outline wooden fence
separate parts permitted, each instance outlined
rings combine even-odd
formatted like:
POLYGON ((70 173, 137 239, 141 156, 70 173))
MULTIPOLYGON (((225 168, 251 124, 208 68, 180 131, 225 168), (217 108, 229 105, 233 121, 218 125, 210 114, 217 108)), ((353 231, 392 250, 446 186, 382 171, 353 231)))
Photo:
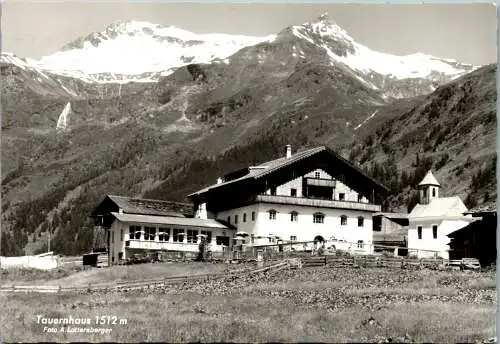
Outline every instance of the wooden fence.
POLYGON ((369 255, 359 256, 347 256, 328 255, 324 256, 311 256, 302 258, 302 267, 315 267, 320 266, 343 267, 347 267, 351 266, 360 267, 409 268, 423 269, 421 268, 438 269, 445 269, 450 268, 461 269, 466 268, 475 269, 479 269, 480 267, 478 260, 473 258, 465 258, 461 260, 451 260, 426 258, 420 259, 411 259, 395 257, 385 257, 369 255))
POLYGON ((245 275, 250 275, 271 270, 275 271, 279 271, 284 269, 288 269, 292 266, 296 266, 297 262, 287 260, 277 263, 255 269, 246 268, 228 272, 221 273, 203 274, 180 276, 175 276, 158 279, 145 279, 133 281, 127 281, 115 283, 94 284, 90 284, 86 286, 77 286, 77 287, 58 285, 50 286, 8 285, 0 286, 0 292, 20 292, 53 293, 110 292, 118 292, 141 289, 152 289, 163 286, 179 283, 198 280, 208 280, 216 278, 225 277, 245 275))

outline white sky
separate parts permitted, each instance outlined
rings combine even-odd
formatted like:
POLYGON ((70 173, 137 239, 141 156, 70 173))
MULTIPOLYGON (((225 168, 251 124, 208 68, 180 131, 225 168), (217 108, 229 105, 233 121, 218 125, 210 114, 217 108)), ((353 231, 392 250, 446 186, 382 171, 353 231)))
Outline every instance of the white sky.
POLYGON ((108 25, 118 20, 141 20, 164 25, 174 25, 198 33, 216 32, 262 36, 275 33, 290 25, 297 25, 314 20, 325 11, 358 42, 376 50, 401 55, 419 52, 478 65, 497 62, 497 35, 496 6, 489 4, 468 4, 384 5, 310 3, 306 4, 204 3, 156 3, 124 2, 106 3, 69 1, 56 3, 28 2, 10 0, 2 3, 2 50, 14 53, 22 57, 38 58, 55 52, 68 42, 95 31, 101 31, 108 25))

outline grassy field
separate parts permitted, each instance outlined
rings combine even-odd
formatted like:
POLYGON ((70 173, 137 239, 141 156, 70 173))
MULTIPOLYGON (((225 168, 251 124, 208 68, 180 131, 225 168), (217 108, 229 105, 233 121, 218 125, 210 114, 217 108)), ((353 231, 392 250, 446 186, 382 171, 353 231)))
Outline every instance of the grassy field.
POLYGON ((90 284, 129 281, 135 280, 160 278, 164 277, 190 275, 208 273, 219 273, 228 269, 228 266, 223 264, 206 264, 199 262, 188 262, 184 263, 163 263, 114 266, 107 268, 88 268, 84 270, 82 266, 67 265, 61 268, 47 271, 32 269, 11 269, 1 271, 1 276, 0 285, 38 285, 86 286, 90 284))
POLYGON ((286 271, 261 273, 255 276, 218 278, 207 282, 195 281, 149 290, 120 293, 96 293, 77 295, 52 295, 30 294, 0 295, 0 336, 3 341, 40 341, 199 342, 437 342, 441 343, 478 342, 495 336, 496 285, 494 273, 442 272, 428 270, 418 271, 379 269, 329 268, 320 267, 286 271), (107 334, 72 333, 60 332, 60 326, 37 324, 37 316, 48 318, 89 318, 93 324, 96 316, 117 316, 117 324, 87 325, 79 327, 111 329, 107 334), (44 332, 44 326, 58 328, 57 334, 44 332))

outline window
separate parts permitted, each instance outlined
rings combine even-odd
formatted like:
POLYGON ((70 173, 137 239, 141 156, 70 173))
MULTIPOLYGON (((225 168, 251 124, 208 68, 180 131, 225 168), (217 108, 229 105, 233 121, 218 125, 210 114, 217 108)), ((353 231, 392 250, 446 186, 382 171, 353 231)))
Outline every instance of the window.
POLYGON ((417 229, 418 239, 422 239, 422 227, 420 226, 419 225, 417 229))
POLYGON ((341 218, 341 224, 342 226, 346 226, 347 224, 347 216, 345 215, 341 215, 340 220, 341 218))
POLYGON ((437 239, 437 233, 438 227, 437 225, 433 225, 432 229, 433 233, 433 238, 436 239, 437 239))
POLYGON ((118 257, 119 260, 122 260, 123 258, 123 252, 119 252, 118 257))
POLYGON ((120 241, 124 241, 124 231, 122 227, 120 237, 120 241))
POLYGON ((156 228, 154 227, 145 227, 144 230, 144 240, 154 240, 156 232, 156 228))
POLYGON ((317 213, 313 214, 313 223, 324 223, 324 214, 320 213, 317 213))
POLYGON ((293 188, 291 188, 290 191, 290 193, 292 197, 296 197, 297 195, 297 189, 293 188))
POLYGON ((256 215, 255 211, 253 211, 251 217, 252 217, 252 221, 255 221, 255 215, 256 215))
POLYGON ((245 212, 243 215, 243 222, 247 222, 246 221, 247 216, 245 212))
POLYGON ((432 190, 432 197, 435 197, 436 195, 436 190, 434 187, 432 190))
POLYGON ((231 222, 230 218, 231 220, 231 218, 229 215, 227 218, 227 223, 230 224, 231 222))
POLYGON ((270 190, 271 195, 276 195, 276 187, 272 187, 270 190))
POLYGON ((211 243, 212 239, 212 232, 210 231, 201 231, 201 235, 202 234, 207 236, 206 241, 207 243, 211 243))
POLYGON ((225 236, 216 236, 216 245, 222 245, 229 246, 229 237, 225 236))
POLYGON ((291 237, 290 235, 290 241, 297 241, 297 236, 292 235, 291 237))
POLYGON ((274 209, 270 210, 269 211, 269 219, 272 220, 276 220, 276 210, 272 210, 274 209))
POLYGON ((184 236, 184 230, 182 229, 173 229, 173 241, 176 242, 183 242, 184 236))
POLYGON ((293 211, 290 213, 291 217, 291 222, 297 222, 298 220, 298 213, 295 211, 293 211))
POLYGON ((362 202, 363 196, 360 194, 358 194, 357 198, 358 202, 362 202))
POLYGON ((129 239, 140 239, 141 235, 141 227, 139 226, 130 226, 129 229, 129 239))
POLYGON ((251 234, 251 244, 254 244, 255 238, 254 234, 251 234))
POLYGON ((345 193, 339 193, 339 200, 341 201, 345 200, 345 193))
POLYGON ((363 227, 364 225, 364 218, 362 217, 358 217, 358 227, 363 227))
POLYGON ((197 243, 198 231, 196 230, 187 230, 187 242, 190 243, 197 243))
POLYGON ((362 248, 364 247, 364 243, 363 240, 358 240, 357 242, 357 246, 358 248, 362 248))
POLYGON ((159 228, 159 232, 158 235, 159 241, 166 242, 168 242, 170 237, 170 228, 159 228))
POLYGON ((238 224, 238 215, 236 215, 235 214, 234 219, 235 224, 238 224))
POLYGON ((423 189, 423 196, 426 197, 427 197, 427 189, 423 189))
POLYGON ((317 171, 315 173, 315 178, 318 179, 320 178, 320 173, 321 172, 317 171))

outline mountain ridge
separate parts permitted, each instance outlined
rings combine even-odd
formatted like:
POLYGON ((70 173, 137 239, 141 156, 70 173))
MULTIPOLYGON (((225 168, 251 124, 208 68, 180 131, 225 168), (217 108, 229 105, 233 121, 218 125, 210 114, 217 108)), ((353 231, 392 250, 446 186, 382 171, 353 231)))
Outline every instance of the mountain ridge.
MULTIPOLYGON (((100 32, 95 32, 64 45, 60 51, 37 60, 29 59, 28 66, 44 71, 94 82, 152 82, 170 74, 177 68, 193 63, 227 63, 227 58, 244 48, 264 42, 270 43, 284 39, 288 35, 293 35, 296 40, 303 40, 326 52, 330 59, 330 64, 340 64, 353 71, 355 75, 373 88, 384 88, 387 77, 397 83, 402 80, 428 79, 434 83, 427 87, 428 92, 432 91, 434 84, 446 82, 478 67, 421 53, 399 56, 374 51, 358 43, 333 21, 328 19, 327 15, 321 15, 316 22, 289 26, 277 34, 259 37, 223 34, 197 34, 172 26, 165 26, 138 21, 124 21, 113 23, 100 32)), ((395 93, 389 95, 393 98, 403 97, 395 93)), ((300 50, 291 53, 303 57, 300 50)))

